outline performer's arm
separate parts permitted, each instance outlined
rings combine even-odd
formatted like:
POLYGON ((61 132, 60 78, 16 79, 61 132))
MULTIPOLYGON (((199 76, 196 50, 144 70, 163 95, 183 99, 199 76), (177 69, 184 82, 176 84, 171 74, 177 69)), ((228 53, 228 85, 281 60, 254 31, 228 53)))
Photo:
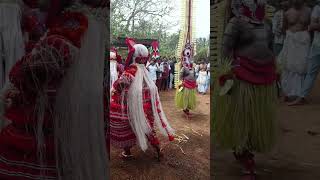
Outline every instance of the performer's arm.
POLYGON ((225 31, 223 38, 222 49, 222 57, 225 58, 231 58, 233 55, 233 49, 234 51, 236 41, 239 34, 239 23, 237 19, 236 18, 232 18, 234 19, 231 19, 226 28, 225 31))
POLYGON ((269 49, 273 49, 273 38, 272 27, 271 26, 267 24, 266 26, 266 30, 268 37, 267 36, 268 45, 269 49))
POLYGON ((184 81, 183 80, 185 76, 185 69, 183 66, 180 71, 180 76, 179 77, 180 81, 184 81))
POLYGON ((116 91, 120 92, 124 89, 130 86, 134 78, 135 73, 137 69, 135 68, 137 67, 130 67, 130 68, 124 71, 122 75, 121 75, 119 79, 117 79, 113 85, 113 89, 116 91))
POLYGON ((320 24, 319 20, 320 16, 320 9, 319 7, 315 7, 315 8, 312 13, 311 18, 311 22, 309 27, 309 31, 320 31, 320 24))
POLYGON ((44 88, 55 80, 59 80, 64 76, 67 69, 72 63, 72 53, 70 49, 70 45, 66 43, 66 41, 60 37, 51 36, 36 44, 34 50, 30 53, 26 55, 14 65, 10 72, 9 76, 11 83, 21 91, 28 92, 36 92, 44 88))
POLYGON ((159 100, 158 98, 156 102, 157 112, 158 113, 161 123, 162 127, 164 128, 168 136, 169 140, 169 141, 173 141, 174 139, 174 138, 173 134, 170 134, 168 130, 167 125, 163 120, 162 116, 162 112, 160 106, 159 100))

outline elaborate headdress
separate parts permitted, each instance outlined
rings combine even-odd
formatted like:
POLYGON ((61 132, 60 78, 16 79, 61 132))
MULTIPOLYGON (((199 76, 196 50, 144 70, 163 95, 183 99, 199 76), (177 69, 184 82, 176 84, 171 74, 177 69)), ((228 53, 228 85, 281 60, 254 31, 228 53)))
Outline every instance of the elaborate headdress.
POLYGON ((182 52, 182 65, 186 67, 190 68, 192 67, 192 63, 191 59, 193 54, 193 49, 190 43, 186 43, 184 48, 182 52))
POLYGON ((263 23, 265 16, 265 10, 266 0, 232 0, 231 6, 232 10, 232 13, 237 17, 239 17, 249 21, 249 22, 259 24, 263 23))
POLYGON ((152 60, 153 59, 158 59, 160 56, 159 49, 159 45, 158 41, 153 41, 151 44, 150 51, 152 60))
POLYGON ((130 38, 126 38, 126 43, 128 46, 129 53, 128 54, 125 65, 126 67, 133 63, 145 64, 148 61, 149 57, 149 52, 147 48, 144 45, 140 44, 136 44, 134 40, 135 39, 130 38))

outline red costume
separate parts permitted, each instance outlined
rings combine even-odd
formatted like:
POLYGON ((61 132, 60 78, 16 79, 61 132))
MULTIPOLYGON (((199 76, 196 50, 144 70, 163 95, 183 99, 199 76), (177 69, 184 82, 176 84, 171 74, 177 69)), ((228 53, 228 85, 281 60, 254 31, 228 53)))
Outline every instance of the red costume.
POLYGON ((158 146, 159 142, 155 132, 155 124, 157 124, 159 128, 165 131, 165 133, 169 138, 169 140, 174 140, 172 135, 173 131, 168 123, 164 114, 156 91, 156 98, 152 97, 150 87, 156 89, 154 82, 148 79, 141 80, 141 84, 134 84, 140 81, 135 78, 148 78, 147 71, 144 64, 148 59, 148 50, 142 45, 134 43, 132 39, 127 39, 127 43, 130 51, 127 60, 126 64, 129 65, 118 80, 114 83, 113 87, 115 91, 112 97, 110 108, 110 130, 111 144, 116 147, 121 148, 129 148, 133 146, 138 142, 142 150, 147 149, 142 142, 146 136, 151 145, 158 146), (148 134, 144 131, 139 134, 139 130, 144 128, 139 126, 145 124, 142 119, 146 118, 146 123, 150 130, 148 134), (132 112, 132 109, 139 109, 140 104, 144 114, 140 117, 135 119, 135 115, 139 116, 139 111, 132 112), (132 98, 134 103, 136 99, 135 107, 130 106, 131 98, 133 96, 142 98, 141 104, 138 103, 139 99, 132 98), (135 86, 141 86, 141 96, 139 94, 140 92, 133 90, 135 86), (151 86, 147 84, 151 82, 151 86), (131 64, 133 60, 134 64, 131 64), (137 114, 129 114, 133 113, 137 114), (143 122, 136 122, 141 121, 143 122))
MULTIPOLYGON (((68 119, 63 117, 57 117, 55 110, 56 104, 56 97, 65 77, 73 65, 80 58, 75 58, 82 47, 83 38, 88 29, 89 22, 87 16, 80 12, 72 11, 66 11, 53 19, 51 19, 49 28, 45 37, 36 43, 33 49, 17 62, 10 72, 10 84, 4 94, 4 98, 12 101, 11 105, 5 108, 4 117, 12 123, 2 129, 0 135, 0 180, 7 180, 51 179, 58 179, 58 172, 63 179, 69 179, 82 175, 63 172, 67 166, 63 164, 65 155, 55 151, 58 149, 64 153, 69 147, 58 146, 55 142, 64 143, 59 141, 56 137, 56 132, 55 128, 57 118, 64 119, 68 119), (56 155, 62 158, 56 158, 56 155)), ((61 129, 61 133, 69 133, 61 129)), ((62 124, 59 128, 63 129, 62 124)), ((73 136, 71 132, 69 136, 73 136)))

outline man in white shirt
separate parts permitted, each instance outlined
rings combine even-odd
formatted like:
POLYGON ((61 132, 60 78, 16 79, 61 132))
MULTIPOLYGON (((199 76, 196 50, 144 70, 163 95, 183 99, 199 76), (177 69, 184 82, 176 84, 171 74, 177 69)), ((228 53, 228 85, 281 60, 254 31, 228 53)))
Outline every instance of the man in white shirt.
POLYGON ((275 55, 277 55, 281 52, 283 45, 285 37, 284 29, 283 28, 284 12, 288 9, 288 5, 289 5, 288 1, 285 0, 280 3, 280 8, 275 14, 272 20, 272 29, 274 36, 274 47, 273 47, 275 55))
POLYGON ((0 3, 0 61, 0 90, 8 80, 9 72, 11 68, 24 54, 24 43, 21 26, 22 12, 23 5, 23 1, 19 0, 2 0, 0 3))
POLYGON ((305 80, 303 84, 303 88, 302 97, 298 98, 295 102, 292 103, 292 105, 301 105, 305 103, 305 97, 309 95, 311 91, 316 79, 320 69, 320 0, 317 0, 317 4, 316 5, 313 9, 311 16, 311 23, 309 27, 309 31, 314 32, 314 37, 311 45, 309 57, 308 62, 308 67, 307 74, 305 80))

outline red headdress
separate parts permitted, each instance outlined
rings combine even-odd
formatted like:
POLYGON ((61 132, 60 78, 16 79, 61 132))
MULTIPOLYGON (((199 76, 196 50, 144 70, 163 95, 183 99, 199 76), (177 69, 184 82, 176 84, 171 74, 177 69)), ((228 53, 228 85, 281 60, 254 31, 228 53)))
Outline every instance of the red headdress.
POLYGON ((126 44, 128 45, 128 49, 129 51, 127 59, 125 65, 127 67, 134 62, 137 63, 144 64, 148 61, 149 57, 149 52, 147 48, 144 45, 140 44, 136 44, 136 42, 131 38, 126 38, 126 44))
POLYGON ((232 0, 232 2, 231 6, 233 14, 237 17, 239 17, 247 20, 252 23, 260 24, 263 23, 265 16, 265 8, 266 0, 232 0))
POLYGON ((158 41, 153 41, 151 44, 151 49, 150 47, 151 54, 151 58, 154 59, 158 59, 160 56, 159 49, 159 45, 158 41))
POLYGON ((48 11, 47 24, 48 28, 49 27, 56 23, 58 14, 62 11, 63 7, 63 5, 61 1, 62 0, 51 0, 50 3, 50 7, 48 11))
POLYGON ((133 63, 133 55, 135 51, 134 46, 136 43, 134 39, 132 38, 126 38, 125 43, 127 44, 129 53, 128 54, 125 64, 126 67, 133 63))

